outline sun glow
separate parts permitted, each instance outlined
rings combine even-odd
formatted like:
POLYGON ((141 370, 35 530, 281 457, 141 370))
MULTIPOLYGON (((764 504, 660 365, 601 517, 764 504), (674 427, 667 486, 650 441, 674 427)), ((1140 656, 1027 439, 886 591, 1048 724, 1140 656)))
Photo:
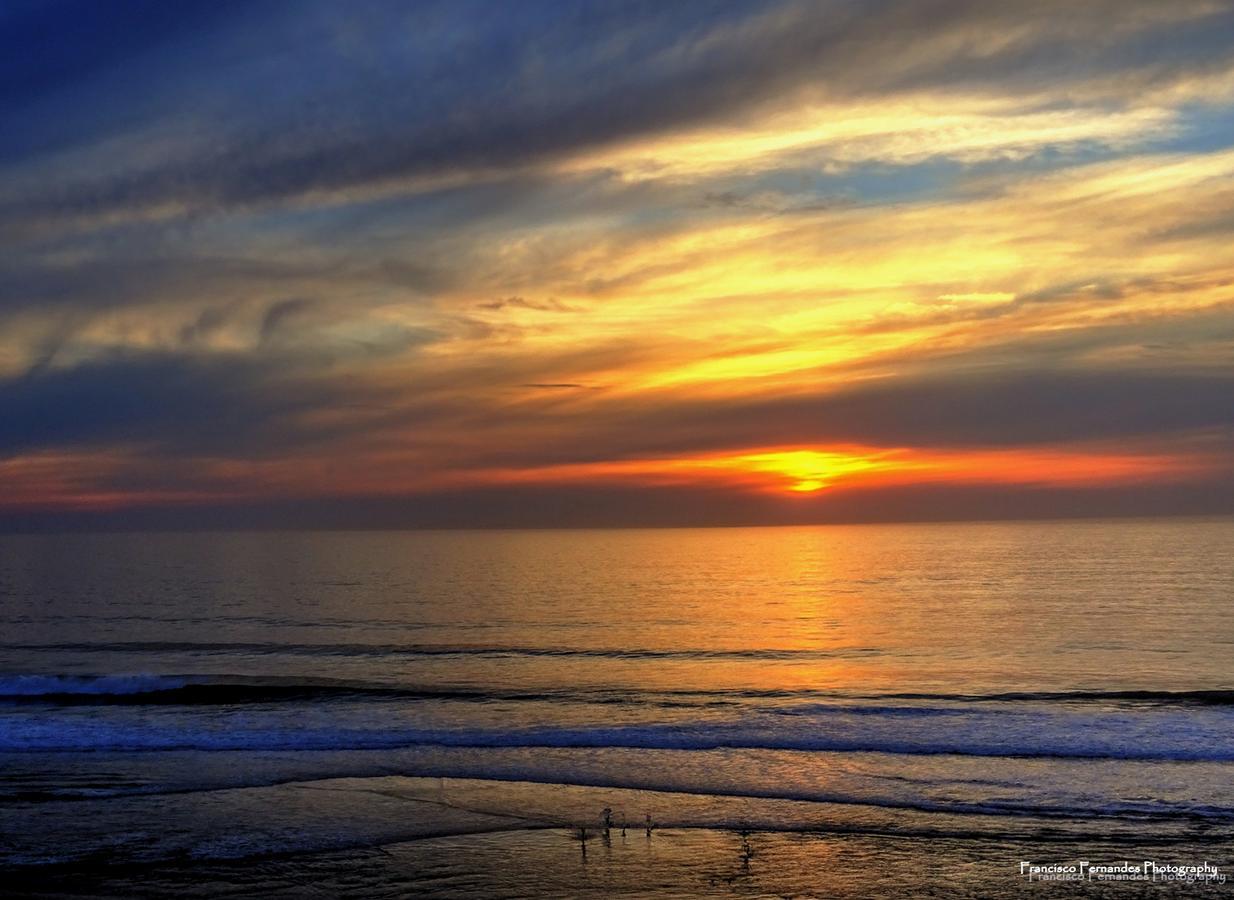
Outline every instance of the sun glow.
POLYGON ((783 476, 788 482, 783 489, 798 493, 813 493, 827 487, 835 480, 885 467, 892 464, 881 459, 887 454, 867 456, 802 449, 744 455, 721 461, 721 465, 743 470, 783 476))
POLYGON ((792 447, 752 448, 748 451, 691 457, 633 459, 512 469, 462 470, 438 486, 484 483, 616 483, 655 485, 723 486, 746 492, 812 496, 828 488, 885 487, 932 483, 1053 486, 1126 484, 1150 478, 1159 481, 1188 480, 1216 469, 1221 461, 1204 453, 1142 454, 1112 452, 1109 447, 970 450, 941 450, 844 445, 823 449, 792 447))

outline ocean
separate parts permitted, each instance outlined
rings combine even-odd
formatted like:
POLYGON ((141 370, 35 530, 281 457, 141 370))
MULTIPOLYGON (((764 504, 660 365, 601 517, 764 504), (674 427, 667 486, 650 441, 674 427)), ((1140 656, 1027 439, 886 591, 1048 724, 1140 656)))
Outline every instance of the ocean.
MULTIPOLYGON (((0 891, 16 895, 183 896, 886 896, 889 892, 984 897, 1041 895, 1024 866, 1083 866, 1076 890, 1121 896, 1146 885, 1094 881, 1090 866, 1132 864, 1157 881, 1202 863, 1234 878, 1234 521, 1217 519, 642 530, 11 535, 0 540, 0 891)), ((1234 888, 1191 873, 1188 891, 1234 888)))

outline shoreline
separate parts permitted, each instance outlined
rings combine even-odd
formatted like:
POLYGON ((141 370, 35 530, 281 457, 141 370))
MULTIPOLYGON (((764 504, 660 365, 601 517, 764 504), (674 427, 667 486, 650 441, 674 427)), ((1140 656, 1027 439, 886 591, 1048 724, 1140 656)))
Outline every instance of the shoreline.
MULTIPOLYGON (((369 847, 287 853, 236 860, 177 860, 118 868, 81 866, 5 877, 5 895, 21 897, 101 896, 260 897, 346 896, 531 897, 705 897, 742 896, 871 898, 933 894, 997 899, 1040 896, 1050 885, 1023 877, 1020 856, 1043 848, 976 838, 936 838, 770 831, 743 832, 705 826, 656 829, 649 839, 643 832, 591 837, 585 853, 574 829, 527 825, 462 834, 432 835, 369 847)), ((1070 896, 1140 896, 1185 890, 1188 896, 1228 895, 1229 883, 1201 883, 1069 880, 1070 896)), ((1234 868, 1227 844, 1224 857, 1203 859, 1226 877, 1234 868)), ((1154 851, 1144 847, 1105 861, 1112 866, 1154 851)), ((1056 848, 1052 861, 1062 865, 1082 857, 1056 848)))
MULTIPOLYGON (((1063 865, 1082 860, 1099 866, 1154 859, 1163 864, 1217 866, 1221 874, 1234 873, 1234 847, 1225 831, 1183 835, 1068 833, 1048 825, 1035 831, 906 831, 917 816, 902 812, 885 817, 898 831, 862 831, 838 819, 835 806, 795 801, 767 801, 569 785, 387 776, 200 792, 171 799, 130 798, 126 815, 186 833, 159 846, 106 847, 113 835, 60 835, 62 840, 99 840, 93 853, 58 863, 8 868, 3 889, 12 896, 304 896, 308 886, 326 896, 692 896, 875 897, 929 893, 990 898, 1036 896, 1045 887, 1022 876, 1022 864, 1063 865), (604 809, 612 810, 612 827, 603 835, 604 809)), ((1073 883, 1071 889, 1087 897, 1144 888, 1144 883, 1073 883)), ((1189 893, 1228 890, 1229 884, 1186 884, 1189 893)), ((91 801, 75 801, 85 827, 91 801)))

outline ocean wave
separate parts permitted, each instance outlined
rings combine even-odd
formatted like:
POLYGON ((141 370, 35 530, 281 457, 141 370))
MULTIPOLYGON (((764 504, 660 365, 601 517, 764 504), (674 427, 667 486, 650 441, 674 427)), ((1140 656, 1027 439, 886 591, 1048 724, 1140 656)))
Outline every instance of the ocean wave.
POLYGON ((729 723, 693 726, 657 725, 602 727, 465 728, 457 727, 410 727, 375 723, 349 726, 309 725, 290 714, 277 722, 246 721, 238 725, 217 721, 176 720, 168 722, 58 721, 43 717, 0 723, 0 752, 209 750, 213 751, 385 750, 423 746, 454 748, 559 748, 687 750, 770 750, 1026 758, 1206 761, 1234 761, 1228 721, 1203 727, 1157 734, 1119 722, 1064 723, 1030 719, 976 722, 957 717, 942 727, 904 728, 894 719, 877 720, 871 727, 846 716, 789 729, 729 723))
POLYGON ((635 702, 653 707, 703 707, 738 702, 712 697, 688 702, 671 692, 661 694, 608 688, 556 690, 472 688, 454 686, 388 685, 325 679, 317 680, 210 676, 117 675, 113 676, 0 676, 0 705, 85 706, 231 706, 253 704, 298 703, 338 700, 365 701, 398 701, 439 700, 480 703, 499 702, 622 704, 635 702))
POLYGON ((1189 690, 1173 691, 1151 690, 1075 690, 1071 691, 1037 691, 965 694, 911 693, 891 693, 878 695, 884 699, 923 700, 944 700, 957 702, 1022 703, 1065 702, 1070 703, 1098 703, 1102 702, 1226 706, 1234 705, 1234 690, 1189 690))
POLYGON ((0 678, 0 704, 36 704, 66 706, 147 705, 228 706, 242 704, 312 701, 347 698, 363 699, 548 700, 553 695, 543 692, 506 692, 445 688, 420 688, 305 681, 247 680, 237 681, 209 680, 186 676, 131 675, 127 676, 23 676, 0 678))
POLYGON ((186 678, 148 674, 88 675, 19 675, 0 676, 0 699, 41 698, 63 696, 126 696, 181 689, 189 683, 186 678))
POLYGON ((364 683, 324 679, 288 679, 235 676, 158 675, 141 673, 105 675, 0 675, 0 703, 42 703, 59 705, 148 704, 221 705, 340 699, 443 699, 447 700, 615 703, 647 703, 651 705, 707 705, 754 700, 800 701, 771 708, 780 715, 807 715, 821 711, 847 711, 859 714, 930 716, 952 714, 974 704, 1110 704, 1122 706, 1234 706, 1234 690, 1096 690, 981 693, 860 693, 812 689, 730 690, 680 689, 643 690, 614 687, 555 689, 501 689, 364 683))

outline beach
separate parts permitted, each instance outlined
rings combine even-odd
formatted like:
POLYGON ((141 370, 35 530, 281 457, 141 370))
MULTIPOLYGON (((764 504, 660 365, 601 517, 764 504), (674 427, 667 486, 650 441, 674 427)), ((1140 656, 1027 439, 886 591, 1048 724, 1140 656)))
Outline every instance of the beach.
POLYGON ((36 896, 927 896, 1020 897, 1061 889, 1093 896, 1138 896, 1145 892, 1222 892, 1234 867, 1234 700, 1227 668, 1234 631, 1225 612, 1230 521, 1214 520, 566 532, 425 532, 9 536, 1 539, 4 641, 0 651, 0 858, 7 893, 36 896))
MULTIPOLYGON (((927 818, 888 817, 821 804, 471 780, 389 777, 368 779, 333 779, 307 784, 231 792, 215 809, 216 821, 195 817, 196 833, 183 832, 156 850, 148 844, 108 850, 129 859, 95 857, 55 869, 14 872, 5 892, 35 896, 94 894, 105 896, 390 896, 497 897, 668 896, 883 897, 897 894, 982 897, 1035 897, 1051 885, 1024 877, 1022 866, 1032 861, 1057 868, 1144 861, 1203 860, 1224 874, 1234 861, 1228 841, 1141 843, 1131 837, 1096 839, 1062 829, 1049 837, 1031 828, 963 835, 927 818), (651 811, 653 826, 617 819, 606 834, 597 807, 651 811), (299 839, 331 849, 289 849, 265 855, 259 850, 280 839, 299 816, 299 839), (346 828, 358 846, 331 846, 330 828, 346 828), (143 862, 142 854, 162 855, 157 862, 143 862), (213 841, 213 857, 200 854, 213 841)), ((1066 885, 1072 894, 1121 897, 1137 889, 1225 894, 1225 879, 1106 881, 1084 874, 1066 885)))

